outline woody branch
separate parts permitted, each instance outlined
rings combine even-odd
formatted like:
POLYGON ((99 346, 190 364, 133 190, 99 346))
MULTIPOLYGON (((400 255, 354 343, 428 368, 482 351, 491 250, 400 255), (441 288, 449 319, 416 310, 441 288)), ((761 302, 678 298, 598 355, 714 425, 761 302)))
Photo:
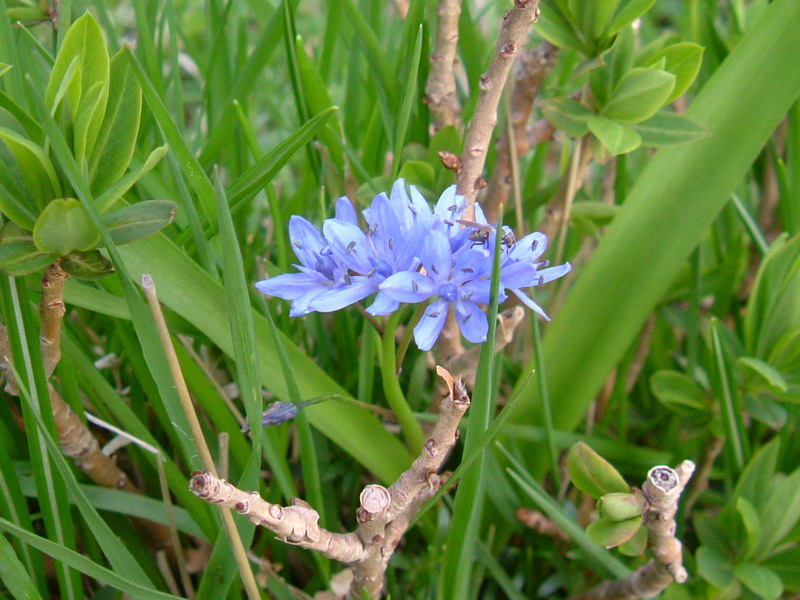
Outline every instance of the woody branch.
POLYGON ((425 88, 425 99, 431 114, 431 126, 434 133, 443 127, 457 124, 460 111, 460 107, 456 95, 456 83, 453 69, 456 59, 458 36, 458 23, 461 10, 461 0, 440 0, 437 9, 438 20, 434 52, 430 57, 431 66, 425 88))
POLYGON ((646 502, 643 515, 645 526, 648 532, 648 546, 654 558, 625 579, 606 582, 584 594, 573 600, 631 600, 655 597, 674 581, 682 584, 687 578, 687 572, 683 565, 681 542, 675 537, 676 527, 675 517, 681 495, 696 468, 692 461, 685 460, 675 469, 664 466, 655 467, 650 470, 642 489, 646 502))
POLYGON ((473 116, 467 127, 465 142, 456 179, 458 193, 466 196, 467 206, 464 219, 474 219, 474 209, 472 205, 475 201, 480 188, 485 186, 485 180, 482 175, 488 149, 494 129, 497 123, 497 110, 503 89, 515 57, 524 45, 530 27, 538 17, 538 0, 515 0, 515 7, 505 14, 492 58, 487 70, 479 79, 479 93, 473 116))
POLYGON ((382 591, 387 563, 409 523, 427 498, 440 487, 442 482, 437 472, 458 437, 458 425, 471 402, 460 380, 454 380, 447 371, 439 366, 438 371, 448 385, 448 394, 440 406, 439 418, 420 455, 392 486, 368 485, 360 494, 360 506, 356 514, 359 525, 356 531, 342 534, 331 532, 318 526, 319 514, 303 500, 293 499, 291 506, 281 506, 267 502, 255 492, 243 491, 208 472, 198 472, 191 479, 190 488, 193 493, 207 502, 236 510, 257 525, 268 528, 286 543, 317 551, 330 558, 351 566, 354 578, 346 599, 361 598, 364 592, 377 599, 382 591))

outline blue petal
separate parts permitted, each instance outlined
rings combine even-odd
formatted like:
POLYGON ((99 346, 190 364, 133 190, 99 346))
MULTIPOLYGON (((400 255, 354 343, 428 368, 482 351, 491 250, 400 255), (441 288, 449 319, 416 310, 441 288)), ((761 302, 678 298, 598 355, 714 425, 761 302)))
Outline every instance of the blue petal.
POLYGON ((415 220, 415 212, 408 206, 412 203, 406 190, 406 183, 403 178, 399 178, 394 183, 390 192, 389 203, 395 215, 397 221, 404 231, 410 228, 415 220))
POLYGON ((549 321, 550 319, 548 315, 544 311, 541 307, 528 296, 519 290, 515 289, 510 290, 527 306, 533 310, 545 319, 549 321))
POLYGON ((534 232, 517 241, 510 253, 510 257, 514 260, 521 260, 535 263, 538 259, 546 250, 548 241, 546 236, 540 232, 534 232))
POLYGON ((417 272, 402 271, 395 274, 386 279, 380 284, 379 289, 389 298, 399 302, 416 303, 426 300, 437 293, 438 289, 438 285, 429 277, 417 272))
POLYGON ((345 196, 344 196, 337 199, 335 207, 335 219, 346 222, 358 226, 358 218, 355 209, 349 199, 345 196))
POLYGON ((323 232, 337 258, 354 272, 365 275, 371 270, 373 265, 370 259, 374 254, 367 238, 357 226, 335 219, 327 219, 323 225, 323 232))
POLYGON ((377 316, 385 315, 394 312, 400 308, 401 303, 395 300, 392 300, 384 291, 379 291, 372 304, 366 309, 368 313, 377 316))
POLYGON ((374 198, 370 213, 371 222, 370 227, 371 236, 376 248, 377 253, 390 262, 402 243, 403 233, 396 214, 388 199, 385 195, 379 195, 374 198))
POLYGON ((446 320, 448 308, 448 303, 443 300, 438 300, 427 307, 421 319, 414 329, 414 335, 415 341, 420 350, 426 351, 431 349, 440 335, 446 320))
POLYGON ((501 280, 503 288, 520 288, 538 285, 539 275, 535 265, 526 261, 509 262, 501 268, 501 280))
POLYGON ((538 271, 538 274, 541 278, 538 285, 552 281, 559 278, 568 273, 573 269, 570 263, 565 263, 565 264, 544 269, 538 271))
POLYGON ((416 187, 412 185, 410 188, 410 202, 407 206, 412 217, 412 222, 421 223, 429 228, 433 222, 434 216, 428 203, 416 187))
POLYGON ((324 313, 333 312, 359 301, 376 291, 377 285, 375 281, 371 278, 365 277, 352 277, 349 283, 341 283, 314 299, 310 304, 311 309, 315 311, 324 313))
POLYGON ((329 290, 330 288, 321 287, 310 291, 306 294, 294 300, 291 305, 290 316, 293 317, 302 316, 315 310, 311 305, 316 298, 329 290))
POLYGON ((326 287, 326 280, 319 276, 315 277, 302 273, 291 273, 276 276, 256 283, 255 287, 264 294, 281 298, 288 300, 294 300, 314 289, 326 287))
POLYGON ((475 222, 484 225, 490 225, 481 206, 478 202, 474 202, 475 216, 475 222))
POLYGON ((469 341, 473 343, 481 343, 486 341, 489 327, 487 318, 483 311, 473 302, 458 302, 456 305, 456 319, 459 324, 462 335, 469 341))
POLYGON ((430 230, 425 225, 418 223, 411 228, 405 235, 395 257, 394 266, 395 270, 414 270, 418 266, 424 242, 430 230))
POLYGON ((452 278, 454 282, 461 283, 476 279, 489 277, 491 274, 492 264, 491 257, 484 251, 477 249, 469 249, 460 254, 456 262, 452 278))
POLYGON ((431 231, 431 233, 426 237, 422 248, 421 257, 422 263, 430 277, 436 282, 443 283, 449 279, 451 267, 452 258, 448 239, 445 234, 439 231, 431 231))
POLYGON ((310 268, 314 268, 318 260, 318 256, 328 244, 319 229, 306 219, 297 215, 293 215, 290 219, 289 226, 289 233, 293 249, 297 257, 303 265, 310 268))
POLYGON ((452 185, 445 190, 441 195, 435 207, 434 212, 439 218, 454 221, 460 218, 462 212, 465 206, 465 199, 463 195, 456 194, 456 186, 452 185))
MULTIPOLYGON (((488 279, 480 279, 467 282, 460 286, 460 298, 466 301, 469 300, 481 304, 489 304, 490 298, 491 281, 488 279)), ((498 300, 498 304, 504 302, 508 296, 501 290, 498 300)))

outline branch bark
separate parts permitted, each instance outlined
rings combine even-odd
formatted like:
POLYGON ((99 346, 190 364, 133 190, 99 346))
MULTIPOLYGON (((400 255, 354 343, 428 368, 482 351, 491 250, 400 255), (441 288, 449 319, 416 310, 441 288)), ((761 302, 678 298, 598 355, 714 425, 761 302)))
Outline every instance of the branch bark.
POLYGON ((461 8, 461 0, 439 0, 437 11, 438 21, 434 53, 430 57, 431 67, 426 84, 425 101, 429 108, 431 115, 431 127, 434 133, 443 127, 458 124, 460 109, 456 94, 456 83, 453 69, 456 59, 458 36, 458 25, 461 8))
POLYGON ((685 582, 688 576, 682 560, 682 544, 675 536, 676 527, 675 518, 681 494, 693 474, 695 467, 693 461, 685 460, 675 469, 664 466, 655 467, 650 470, 642 489, 646 502, 643 515, 644 524, 648 531, 648 546, 654 557, 645 565, 636 570, 632 575, 622 580, 609 581, 572 600, 630 600, 655 597, 674 581, 681 583, 685 582))
POLYGON ((510 140, 509 129, 504 129, 495 145, 496 151, 492 176, 485 200, 481 205, 490 221, 495 221, 500 205, 506 204, 510 195, 512 186, 512 143, 514 147, 514 155, 518 159, 552 135, 554 128, 548 120, 540 120, 526 128, 530 116, 541 85, 552 70, 558 57, 558 49, 546 41, 536 48, 523 52, 515 67, 515 83, 510 102, 510 112, 508 117, 514 138, 510 140))
POLYGON ((449 393, 440 406, 439 418, 420 455, 389 489, 379 485, 368 485, 360 494, 360 506, 356 514, 359 525, 356 531, 342 534, 331 532, 318 526, 319 514, 302 500, 293 499, 291 506, 285 507, 269 503, 254 492, 243 491, 207 472, 196 472, 189 483, 191 491, 205 501, 235 510, 256 524, 268 528, 284 542, 319 552, 330 558, 353 567, 354 578, 346 599, 361 598, 365 592, 374 598, 380 597, 383 589, 386 566, 408 524, 427 498, 441 486, 442 482, 437 472, 458 437, 458 424, 471 403, 461 380, 454 380, 447 371, 439 367, 438 372, 448 384, 449 393))
POLYGON ((464 214, 465 219, 470 220, 474 219, 474 203, 480 188, 485 187, 486 181, 482 174, 490 141, 497 122, 497 110, 502 92, 514 59, 524 45, 529 29, 539 16, 538 0, 515 0, 515 7, 505 14, 493 56, 487 70, 480 78, 479 86, 480 90, 472 119, 467 127, 466 137, 461 158, 461 170, 456 179, 458 193, 466 197, 468 207, 464 214))

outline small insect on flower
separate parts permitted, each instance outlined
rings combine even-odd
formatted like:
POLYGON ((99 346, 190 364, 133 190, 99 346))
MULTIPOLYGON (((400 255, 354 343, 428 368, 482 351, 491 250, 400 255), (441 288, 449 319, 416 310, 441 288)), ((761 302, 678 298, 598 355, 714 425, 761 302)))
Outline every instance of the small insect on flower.
MULTIPOLYGON (((457 220, 456 222, 467 227, 473 228, 473 231, 468 234, 468 239, 478 243, 482 243, 487 241, 491 233, 496 227, 496 225, 488 224, 483 224, 475 221, 463 220, 457 220)), ((501 240, 504 245, 511 246, 516 242, 516 238, 511 228, 503 225, 502 230, 503 236, 501 240)))

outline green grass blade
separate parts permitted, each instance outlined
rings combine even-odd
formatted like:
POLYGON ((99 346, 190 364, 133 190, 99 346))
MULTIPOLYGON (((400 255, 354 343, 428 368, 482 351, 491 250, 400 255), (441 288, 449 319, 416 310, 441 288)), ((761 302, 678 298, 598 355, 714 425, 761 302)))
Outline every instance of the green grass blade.
POLYGON ((104 554, 116 571, 126 578, 142 582, 152 589, 153 583, 133 556, 102 518, 83 493, 59 448, 57 443, 52 437, 40 415, 36 414, 31 397, 24 385, 20 384, 20 397, 29 403, 35 420, 53 462, 64 481, 81 514, 91 529, 92 533, 100 545, 104 554))
POLYGON ((508 472, 530 499, 574 541, 596 564, 600 566, 609 574, 617 578, 624 578, 631 574, 631 570, 623 563, 606 550, 594 543, 586 534, 584 530, 542 487, 525 469, 523 465, 509 452, 502 445, 498 443, 500 449, 511 464, 513 468, 509 468, 508 472))
MULTIPOLYGON (((778 0, 770 4, 759 23, 744 36, 723 65, 708 82, 685 114, 711 130, 710 136, 685 145, 659 150, 643 171, 588 264, 582 268, 561 310, 549 326, 544 339, 544 355, 548 366, 547 385, 550 390, 555 428, 569 430, 575 427, 607 377, 636 336, 648 314, 657 305, 766 142, 800 92, 800 46, 792 40, 800 19, 800 4, 792 0, 778 0)), ((534 386, 527 384, 524 391, 533 400, 520 407, 514 421, 542 424, 542 406, 534 386)))
MULTIPOLYGON (((23 381, 17 374, 18 384, 27 386, 31 393, 31 402, 21 402, 23 418, 27 426, 26 430, 29 453, 37 488, 41 515, 48 537, 63 547, 77 548, 72 517, 68 509, 67 490, 62 479, 56 471, 46 448, 46 441, 32 421, 40 414, 44 418, 50 431, 56 431, 49 401, 49 394, 39 348, 38 330, 31 312, 26 289, 21 280, 3 276, 0 280, 0 292, 13 362, 21 367, 15 370, 25 376, 23 381)), ((57 564, 56 571, 61 596, 70 599, 81 597, 80 581, 77 573, 62 564, 57 564)))
MULTIPOLYGON (((448 599, 461 600, 470 597, 469 576, 484 500, 484 455, 482 452, 465 472, 457 489, 453 511, 453 518, 447 540, 447 551, 445 555, 439 597, 448 599)), ((464 445, 464 453, 468 455, 475 448, 489 427, 494 405, 493 399, 495 391, 494 372, 494 350, 500 289, 500 274, 501 236, 496 234, 493 261, 490 302, 486 315, 490 322, 486 341, 481 348, 464 445)), ((501 231, 503 214, 501 207, 496 230, 501 231)))
POLYGON ((17 556, 12 546, 4 536, 0 534, 0 580, 14 599, 21 600, 41 600, 42 598, 36 586, 28 574, 24 566, 17 556))
POLYGON ((483 541, 478 540, 477 547, 477 553, 480 558, 480 562, 485 566, 491 575, 500 587, 505 595, 510 600, 527 600, 527 597, 518 590, 511 578, 503 569, 502 565, 499 562, 492 554, 490 550, 483 541))
POLYGON ((732 380, 730 361, 720 339, 720 324, 715 318, 711 324, 711 340, 714 369, 718 384, 717 395, 719 399, 726 442, 730 450, 730 454, 733 459, 735 474, 741 473, 747 460, 745 437, 740 417, 741 411, 739 404, 736 400, 734 384, 732 380))
POLYGON ((402 157, 402 151, 405 144, 410 121, 417 94, 417 79, 420 63, 420 57, 422 48, 423 34, 422 26, 420 25, 414 44, 407 82, 404 92, 399 115, 396 124, 394 146, 394 155, 392 167, 392 180, 396 179, 401 167, 402 157))
POLYGON ((18 527, 14 524, 0 517, 0 529, 8 532, 28 544, 58 561, 62 562, 98 581, 104 583, 129 594, 135 598, 143 600, 179 600, 179 597, 147 588, 131 579, 121 576, 115 571, 110 570, 95 563, 88 558, 72 550, 68 549, 18 527))

